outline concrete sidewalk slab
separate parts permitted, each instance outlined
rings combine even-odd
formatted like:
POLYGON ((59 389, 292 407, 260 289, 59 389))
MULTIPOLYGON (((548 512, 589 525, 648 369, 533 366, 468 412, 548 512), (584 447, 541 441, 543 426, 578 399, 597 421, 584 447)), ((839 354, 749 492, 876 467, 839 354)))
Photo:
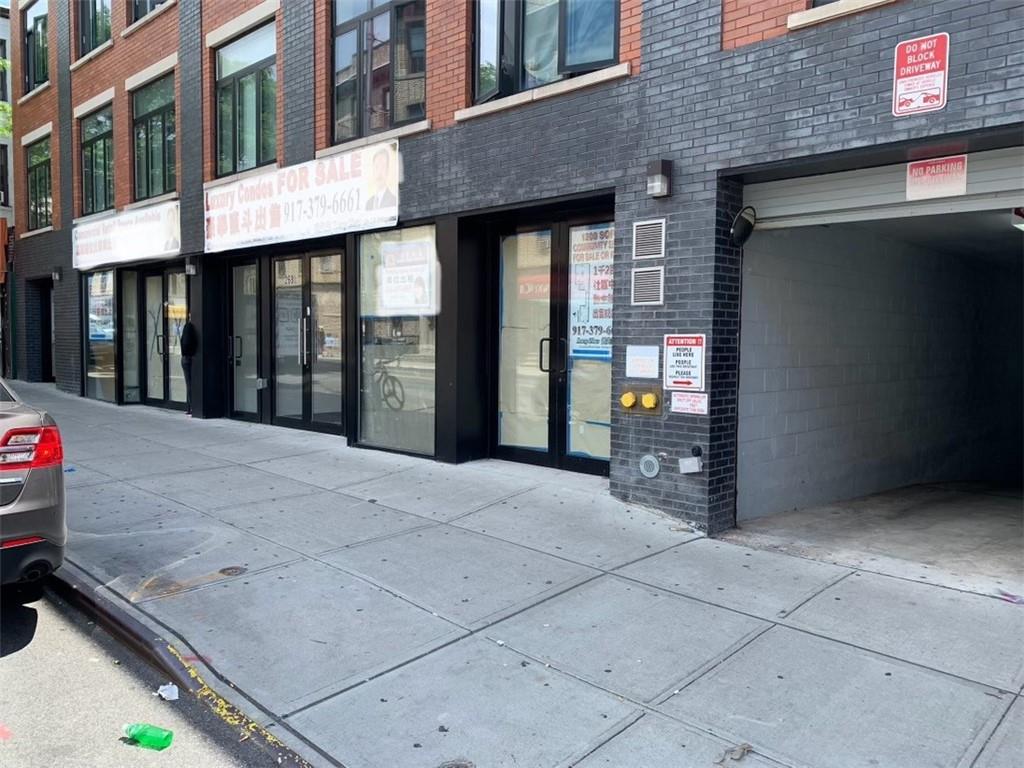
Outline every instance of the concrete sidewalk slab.
POLYGON ((1024 762, 1024 700, 1018 697, 1001 723, 993 734, 980 757, 971 768, 1019 768, 1024 762))
POLYGON ((77 488, 92 485, 114 482, 116 479, 108 475, 72 461, 65 461, 64 469, 65 485, 66 488, 77 488))
POLYGON ((867 573, 856 573, 821 593, 793 613, 785 623, 856 645, 1016 693, 1024 683, 1024 607, 993 598, 867 573))
POLYGON ((154 492, 195 509, 211 511, 224 507, 285 497, 308 495, 316 491, 315 487, 243 466, 231 466, 192 472, 172 480, 164 476, 141 478, 133 482, 140 488, 154 492))
POLYGON ((75 441, 65 441, 65 458, 71 460, 86 459, 94 462, 98 459, 113 457, 128 456, 162 450, 166 450, 166 447, 145 438, 126 436, 113 432, 105 433, 101 430, 91 437, 75 441))
MULTIPOLYGON (((624 731, 577 763, 573 768, 665 768, 714 767, 725 751, 737 746, 655 713, 647 713, 624 731)), ((749 752, 736 766, 744 768, 778 768, 780 764, 749 752)), ((734 764, 727 758, 723 764, 727 766, 734 764)))
POLYGON ((480 627, 597 575, 594 570, 489 537, 447 526, 438 526, 415 531, 324 555, 323 560, 365 577, 466 628, 480 627))
POLYGON ((685 530, 680 521, 643 510, 601 493, 585 493, 580 490, 545 485, 492 505, 455 521, 454 525, 490 535, 598 568, 610 569, 686 541, 699 538, 700 534, 685 530))
POLYGON ((209 514, 241 529, 250 531, 308 555, 317 555, 343 547, 435 524, 431 521, 337 493, 323 490, 307 496, 272 499, 216 509, 209 514))
POLYGON ((154 444, 153 450, 120 456, 116 456, 93 459, 85 456, 78 460, 78 465, 101 470, 117 480, 128 480, 161 475, 176 475, 175 480, 180 480, 181 475, 199 470, 229 466, 228 462, 217 459, 188 450, 174 449, 154 444))
POLYGON ((190 644, 236 686, 280 716, 446 644, 464 634, 462 630, 370 584, 323 564, 303 560, 282 567, 197 590, 169 596, 146 604, 146 611, 169 626, 189 628, 190 644))
POLYGON ((726 739, 751 743, 759 752, 787 763, 834 768, 861 768, 865 766, 968 766, 1013 698, 988 688, 791 629, 776 626, 661 706, 664 711, 705 727, 726 739))
POLYGON ((765 622, 611 576, 603 576, 487 629, 486 635, 530 656, 607 689, 639 701, 650 702, 684 682, 770 626, 765 622), (587 638, 601 638, 594 643, 587 638))
POLYGON ((76 529, 69 543, 69 556, 77 563, 84 564, 91 575, 133 602, 138 602, 227 579, 236 573, 257 571, 295 560, 299 556, 292 551, 188 509, 174 516, 140 521, 121 531, 89 534, 76 529))
POLYGON ((526 480, 483 471, 470 466, 455 466, 429 462, 425 462, 402 473, 399 483, 388 477, 344 487, 346 494, 373 501, 395 509, 439 520, 448 521, 524 491, 536 485, 526 480))
POLYGON ((338 446, 329 450, 320 450, 310 453, 249 463, 254 468, 329 490, 337 489, 378 479, 420 464, 421 460, 395 455, 386 455, 380 458, 367 451, 338 446))
POLYGON ((318 439, 312 441, 297 438, 305 438, 306 432, 299 436, 275 436, 271 434, 257 432, 251 439, 234 443, 199 446, 194 450, 198 454, 239 464, 251 464, 266 460, 286 457, 307 455, 323 449, 318 439))
POLYGON ((68 526, 72 534, 71 541, 72 547, 78 535, 90 535, 131 534, 138 530, 153 528, 196 514, 194 510, 125 482, 111 481, 106 483, 68 489, 67 515, 68 526))
POLYGON ((573 759, 587 753, 620 728, 619 722, 634 715, 635 708, 613 696, 480 638, 471 637, 289 718, 289 723, 302 730, 349 768, 434 768, 450 761, 463 761, 481 768, 535 768, 570 765, 573 759))
POLYGON ((682 594, 764 618, 775 619, 794 609, 804 601, 851 571, 841 567, 745 548, 714 540, 706 539, 673 549, 617 571, 620 575, 682 594))

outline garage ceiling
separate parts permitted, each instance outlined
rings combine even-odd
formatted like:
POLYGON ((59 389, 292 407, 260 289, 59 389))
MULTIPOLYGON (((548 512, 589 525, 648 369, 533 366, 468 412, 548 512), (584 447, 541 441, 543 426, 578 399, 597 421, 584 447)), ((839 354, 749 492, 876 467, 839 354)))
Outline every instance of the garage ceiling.
POLYGON ((840 229, 858 231, 868 230, 877 235, 944 252, 966 255, 1009 266, 1020 267, 1024 261, 1024 232, 1012 226, 1010 209, 1003 209, 995 211, 981 211, 858 222, 830 226, 840 229))

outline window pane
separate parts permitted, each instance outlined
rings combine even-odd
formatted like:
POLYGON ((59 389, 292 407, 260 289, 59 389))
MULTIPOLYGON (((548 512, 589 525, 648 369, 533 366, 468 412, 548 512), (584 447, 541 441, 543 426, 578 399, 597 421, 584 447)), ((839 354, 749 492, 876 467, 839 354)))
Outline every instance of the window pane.
POLYGON ((93 146, 89 145, 84 148, 82 154, 82 174, 83 196, 83 212, 86 214, 92 213, 95 209, 95 204, 93 196, 93 146))
POLYGON ((104 141, 99 141, 94 145, 93 162, 93 190, 94 210, 99 211, 105 210, 108 206, 106 198, 106 168, 107 164, 106 151, 106 145, 104 141))
POLYGON ((276 25, 271 23, 219 49, 217 53, 217 78, 220 79, 275 55, 276 51, 276 25))
POLYGON ((358 135, 358 105, 357 101, 358 69, 358 32, 354 29, 337 37, 335 41, 335 133, 334 138, 336 142, 354 138, 358 135))
POLYGON ((365 49, 368 59, 366 70, 368 103, 366 123, 368 132, 384 130, 390 127, 391 52, 390 39, 390 13, 385 13, 375 17, 366 26, 366 40, 365 49))
POLYGON ((104 140, 104 155, 105 161, 104 168, 105 190, 105 200, 104 209, 112 208, 114 204, 113 180, 113 140, 109 138, 104 140))
POLYGON ((135 199, 143 199, 148 197, 148 178, 146 160, 148 155, 147 144, 147 127, 144 121, 135 126, 135 199))
POLYGON ((163 115, 157 114, 149 119, 148 131, 150 138, 149 147, 149 195, 157 195, 163 193, 163 147, 162 143, 163 129, 163 115))
POLYGON ((115 397, 115 367, 116 353, 115 340, 113 272, 107 271, 86 275, 86 282, 88 326, 86 392, 86 396, 103 400, 113 401, 115 397))
POLYGON ((272 66, 260 71, 259 76, 261 92, 260 138, 259 159, 260 164, 276 159, 276 66, 272 66))
POLYGON ((50 158, 50 141, 48 137, 33 144, 28 147, 28 165, 31 166, 44 162, 50 158))
POLYGON ((234 170, 234 111, 233 106, 234 92, 233 83, 229 83, 219 88, 217 97, 218 107, 218 174, 222 175, 230 173, 234 170))
POLYGON ((367 11, 369 7, 367 0, 335 0, 335 24, 339 25, 367 11))
POLYGON ((612 60, 615 52, 615 32, 616 0, 566 0, 566 11, 565 15, 566 29, 565 35, 566 47, 564 58, 566 66, 575 67, 586 65, 591 63, 612 60))
POLYGON ((395 102, 393 122, 397 123, 423 119, 425 115, 425 80, 426 58, 425 23, 425 5, 423 0, 399 7, 396 13, 397 22, 394 48, 395 64, 395 102))
POLYGON ((237 104, 236 108, 237 130, 237 171, 254 168, 257 164, 256 150, 257 144, 257 129, 258 123, 256 103, 257 85, 257 73, 252 73, 237 81, 237 104))
POLYGON ((81 124, 81 128, 82 140, 85 141, 109 132, 112 130, 112 108, 109 107, 92 114, 82 119, 81 124))
POLYGON ((174 77, 171 75, 141 88, 134 93, 134 116, 139 117, 174 102, 174 77))
POLYGON ((478 97, 486 96, 497 89, 498 78, 500 29, 499 18, 500 0, 480 0, 477 6, 479 30, 478 37, 476 69, 476 93, 478 97))
POLYGON ((559 79, 558 66, 558 0, 525 0, 524 7, 523 52, 523 88, 527 90, 559 79))
POLYGON ((434 312, 437 308, 438 275, 433 226, 424 226, 371 234, 360 237, 361 392, 360 417, 360 440, 369 444, 426 454, 434 454, 436 333, 434 312), (417 312, 417 306, 428 308, 417 312))
POLYGON ((164 154, 165 162, 165 180, 163 188, 164 193, 176 190, 176 122, 175 113, 172 109, 164 113, 164 120, 165 138, 164 142, 165 150, 164 154))

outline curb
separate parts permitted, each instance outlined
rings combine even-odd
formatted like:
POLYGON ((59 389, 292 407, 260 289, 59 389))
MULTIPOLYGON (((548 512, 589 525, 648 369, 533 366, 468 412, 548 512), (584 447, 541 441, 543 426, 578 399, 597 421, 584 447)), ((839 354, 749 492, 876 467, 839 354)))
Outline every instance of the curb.
POLYGON ((160 671, 181 690, 188 691, 204 706, 211 711, 223 722, 237 731, 257 749, 281 766, 288 768, 314 768, 311 764, 208 685, 195 667, 187 662, 179 651, 163 637, 155 634, 124 609, 96 594, 95 588, 69 569, 61 567, 45 582, 55 593, 68 603, 86 614, 139 657, 160 671))

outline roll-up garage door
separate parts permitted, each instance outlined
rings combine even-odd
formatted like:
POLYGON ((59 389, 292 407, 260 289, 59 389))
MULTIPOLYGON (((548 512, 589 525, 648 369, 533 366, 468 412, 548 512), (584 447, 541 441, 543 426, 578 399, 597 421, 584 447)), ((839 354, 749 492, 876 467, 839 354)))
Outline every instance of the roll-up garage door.
POLYGON ((976 211, 1024 206, 1024 148, 1016 147, 971 154, 967 156, 966 194, 925 200, 907 201, 907 164, 893 165, 746 185, 744 189, 744 203, 756 208, 759 230, 976 211))

